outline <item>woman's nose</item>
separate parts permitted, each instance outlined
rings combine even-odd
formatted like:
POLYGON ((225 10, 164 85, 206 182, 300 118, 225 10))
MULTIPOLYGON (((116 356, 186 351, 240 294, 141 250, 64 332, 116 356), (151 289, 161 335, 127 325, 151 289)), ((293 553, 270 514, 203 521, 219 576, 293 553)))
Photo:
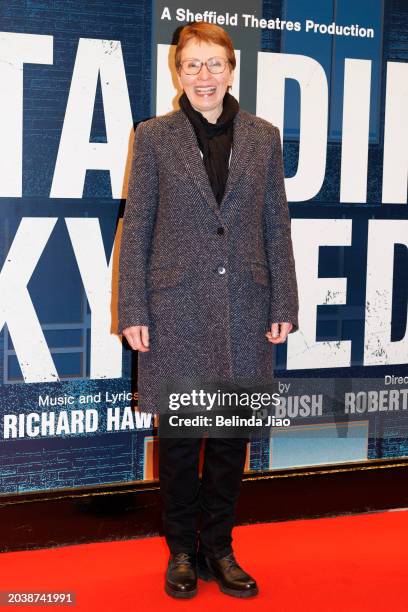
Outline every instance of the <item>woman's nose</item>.
POLYGON ((211 77, 211 74, 205 64, 203 64, 201 70, 199 74, 199 78, 206 80, 211 77))

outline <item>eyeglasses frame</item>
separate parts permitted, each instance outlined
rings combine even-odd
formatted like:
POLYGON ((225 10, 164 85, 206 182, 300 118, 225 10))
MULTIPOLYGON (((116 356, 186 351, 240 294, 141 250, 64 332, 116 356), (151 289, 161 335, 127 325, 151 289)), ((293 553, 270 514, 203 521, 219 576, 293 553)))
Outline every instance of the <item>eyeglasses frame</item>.
POLYGON ((219 56, 215 56, 210 58, 204 62, 199 60, 196 58, 187 58, 180 62, 179 66, 180 70, 187 76, 197 76, 201 71, 204 64, 210 74, 224 74, 227 65, 231 63, 229 59, 224 57, 219 56), (183 67, 183 64, 188 61, 192 61, 193 60, 199 61, 201 65, 198 72, 191 74, 186 73, 183 67), (210 70, 207 64, 209 61, 215 59, 220 59, 225 62, 224 69, 220 72, 215 73, 210 70))

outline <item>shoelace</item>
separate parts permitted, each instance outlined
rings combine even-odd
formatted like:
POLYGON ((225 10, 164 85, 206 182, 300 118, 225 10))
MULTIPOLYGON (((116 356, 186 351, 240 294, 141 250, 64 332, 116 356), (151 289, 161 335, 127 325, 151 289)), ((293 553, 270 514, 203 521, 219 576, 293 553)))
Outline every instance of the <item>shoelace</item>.
POLYGON ((225 561, 228 562, 229 567, 234 567, 232 566, 238 567, 240 567, 239 566, 235 558, 233 553, 231 553, 225 557, 224 558, 225 561))
POLYGON ((187 553, 178 553, 172 560, 172 561, 174 565, 178 565, 187 563, 191 564, 191 556, 187 553))

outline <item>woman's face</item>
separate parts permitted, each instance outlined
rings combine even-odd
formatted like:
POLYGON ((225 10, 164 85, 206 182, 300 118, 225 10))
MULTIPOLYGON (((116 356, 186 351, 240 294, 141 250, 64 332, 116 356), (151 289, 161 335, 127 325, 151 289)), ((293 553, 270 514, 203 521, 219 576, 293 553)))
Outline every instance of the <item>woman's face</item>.
MULTIPOLYGON (((222 111, 223 103, 223 99, 228 87, 233 83, 234 72, 228 62, 224 71, 219 74, 213 74, 209 72, 206 65, 202 65, 200 72, 196 75, 186 75, 182 69, 178 72, 179 84, 183 89, 193 107, 200 112, 209 120, 216 120, 222 111)), ((183 49, 181 53, 180 61, 182 62, 187 59, 195 59, 205 62, 211 58, 216 57, 221 57, 227 59, 226 49, 223 46, 204 42, 201 42, 191 39, 183 49)))

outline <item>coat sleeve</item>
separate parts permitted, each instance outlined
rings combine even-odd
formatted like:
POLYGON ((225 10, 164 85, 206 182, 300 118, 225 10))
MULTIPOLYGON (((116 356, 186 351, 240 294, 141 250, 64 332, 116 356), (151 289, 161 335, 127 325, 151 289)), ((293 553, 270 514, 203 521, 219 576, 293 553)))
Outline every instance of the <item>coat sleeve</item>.
POLYGON ((285 191, 283 157, 279 129, 274 126, 272 137, 272 150, 269 163, 264 212, 265 245, 271 278, 271 294, 269 318, 269 324, 280 322, 291 322, 293 326, 291 332, 298 330, 298 292, 292 243, 289 210, 285 191))
POLYGON ((157 168, 154 154, 145 124, 141 122, 136 129, 126 205, 124 215, 119 260, 118 317, 118 325, 117 332, 122 333, 123 329, 136 325, 149 325, 149 317, 146 288, 146 271, 157 206, 158 192, 158 185, 157 168))

